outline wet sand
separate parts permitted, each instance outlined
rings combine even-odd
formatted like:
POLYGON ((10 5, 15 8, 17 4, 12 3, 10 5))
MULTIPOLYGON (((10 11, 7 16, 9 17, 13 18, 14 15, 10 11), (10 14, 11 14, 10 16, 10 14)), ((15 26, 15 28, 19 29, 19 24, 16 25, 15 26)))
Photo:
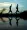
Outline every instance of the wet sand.
POLYGON ((25 21, 22 19, 21 19, 17 22, 20 22, 18 24, 18 28, 16 24, 16 20, 17 19, 13 18, 11 24, 12 22, 12 26, 10 26, 8 18, 7 19, 5 18, 7 20, 4 24, 1 20, 0 25, 0 30, 4 29, 2 30, 6 29, 4 30, 26 30, 27 28, 27 21, 25 21))

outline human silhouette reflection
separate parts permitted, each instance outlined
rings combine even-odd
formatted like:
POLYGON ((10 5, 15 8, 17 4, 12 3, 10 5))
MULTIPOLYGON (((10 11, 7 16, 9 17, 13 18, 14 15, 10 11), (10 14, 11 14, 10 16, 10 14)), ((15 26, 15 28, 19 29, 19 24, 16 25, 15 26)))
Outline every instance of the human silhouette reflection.
POLYGON ((20 18, 16 17, 16 24, 18 27, 18 23, 19 19, 20 18))
POLYGON ((9 24, 12 26, 11 22, 12 18, 13 17, 9 17, 9 24))

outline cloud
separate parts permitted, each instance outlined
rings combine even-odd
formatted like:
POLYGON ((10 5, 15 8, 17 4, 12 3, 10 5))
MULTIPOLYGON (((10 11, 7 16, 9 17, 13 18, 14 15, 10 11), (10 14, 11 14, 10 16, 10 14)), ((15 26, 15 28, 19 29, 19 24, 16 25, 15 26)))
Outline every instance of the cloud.
POLYGON ((25 7, 21 4, 18 5, 20 13, 21 11, 25 11, 23 10, 24 8, 25 7))
POLYGON ((15 7, 16 3, 6 2, 2 3, 0 3, 0 7, 8 7, 12 4, 13 7, 15 7))
MULTIPOLYGON (((9 7, 12 3, 12 7, 14 7, 18 4, 10 2, 9 2, 3 2, 5 3, 0 3, 0 7, 9 7)), ((18 2, 19 7, 23 7, 23 5, 22 5, 19 3, 18 2)))
MULTIPOLYGON (((12 3, 12 11, 15 12, 17 3, 7 2, 3 2, 5 3, 0 3, 0 8, 4 8, 4 7, 8 9, 5 11, 5 13, 9 11, 9 7, 12 3)), ((19 3, 18 2, 19 11, 21 11, 22 10, 24 6, 19 3)))
POLYGON ((0 3, 0 10, 3 10, 1 9, 5 7, 6 9, 7 10, 2 13, 7 13, 9 11, 9 7, 12 3, 12 8, 16 6, 16 3, 6 2, 2 3, 0 3))
POLYGON ((15 4, 18 4, 18 7, 20 12, 25 10, 23 10, 24 8, 24 4, 23 6, 20 2, 22 1, 17 0, 13 0, 17 3, 15 4))

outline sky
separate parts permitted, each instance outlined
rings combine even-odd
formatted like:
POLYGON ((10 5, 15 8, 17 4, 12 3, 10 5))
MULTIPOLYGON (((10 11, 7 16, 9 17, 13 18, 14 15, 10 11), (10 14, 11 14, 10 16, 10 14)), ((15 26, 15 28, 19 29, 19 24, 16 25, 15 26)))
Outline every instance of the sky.
POLYGON ((16 8, 16 4, 18 4, 19 10, 20 12, 26 10, 27 10, 27 0, 0 0, 0 8, 4 7, 9 8, 9 7, 12 3, 12 10, 14 13, 16 9, 14 8, 16 8))
MULTIPOLYGON (((0 11, 1 13, 1 9, 5 7, 6 8, 8 9, 3 12, 4 13, 8 13, 9 9, 9 7, 12 3, 12 12, 15 12, 16 10, 16 4, 18 4, 18 7, 20 8, 18 8, 20 12, 27 10, 27 0, 0 0, 0 11)), ((20 21, 23 22, 25 21, 20 21)), ((13 20, 13 22, 14 22, 14 21, 13 20)))

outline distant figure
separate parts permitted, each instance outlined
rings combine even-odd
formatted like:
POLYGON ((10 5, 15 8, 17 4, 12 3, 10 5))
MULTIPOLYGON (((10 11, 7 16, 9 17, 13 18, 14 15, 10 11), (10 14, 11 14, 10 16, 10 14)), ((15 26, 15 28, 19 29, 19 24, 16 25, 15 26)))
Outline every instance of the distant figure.
MULTIPOLYGON (((12 3, 10 7, 9 6, 10 11, 9 9, 9 14, 12 14, 11 7, 12 7, 12 3)), ((11 22, 11 21, 12 20, 10 16, 9 21, 10 21, 9 24, 12 25, 11 22)))
POLYGON ((16 9, 17 9, 16 12, 17 15, 19 11, 18 10, 18 3, 16 9))
POLYGON ((10 10, 11 11, 12 4, 11 3, 10 10))
POLYGON ((10 7, 9 6, 10 11, 9 9, 9 14, 12 14, 12 9, 11 11, 12 3, 10 7))

